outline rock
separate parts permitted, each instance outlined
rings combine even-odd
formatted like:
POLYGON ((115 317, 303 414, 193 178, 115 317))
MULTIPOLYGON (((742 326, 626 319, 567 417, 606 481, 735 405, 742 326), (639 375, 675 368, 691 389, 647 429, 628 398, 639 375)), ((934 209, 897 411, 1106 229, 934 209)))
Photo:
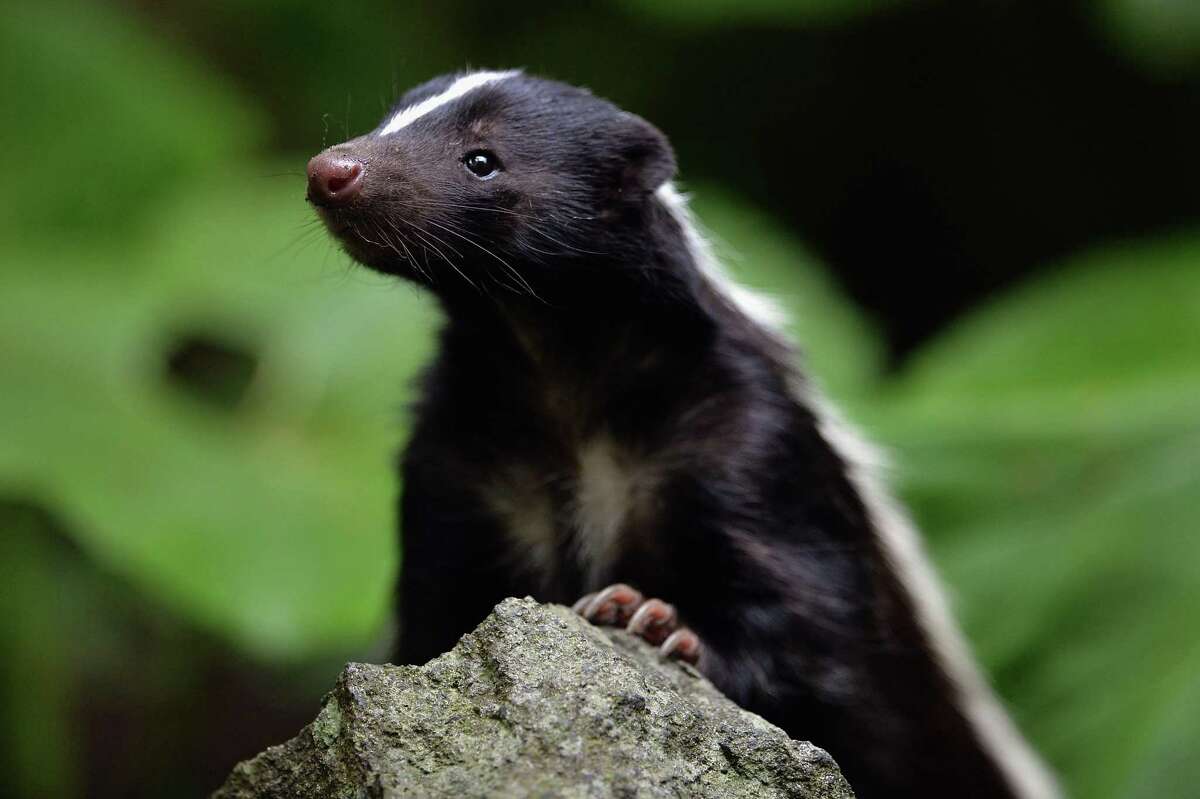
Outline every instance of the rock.
POLYGON ((782 730, 731 703, 691 667, 661 659, 652 648, 620 631, 597 629, 564 607, 539 604, 530 599, 507 599, 449 652, 420 667, 348 664, 316 719, 291 740, 238 765, 214 797, 229 799, 252 797, 549 797, 790 797, 806 799, 841 799, 854 796, 830 755, 808 743, 790 740, 782 730))

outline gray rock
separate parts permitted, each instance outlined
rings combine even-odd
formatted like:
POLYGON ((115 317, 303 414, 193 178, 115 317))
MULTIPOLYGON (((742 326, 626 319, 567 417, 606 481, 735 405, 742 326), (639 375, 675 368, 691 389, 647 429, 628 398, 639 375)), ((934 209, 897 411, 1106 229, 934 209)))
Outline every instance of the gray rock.
POLYGON ((227 799, 250 797, 703 797, 783 797, 841 799, 854 796, 829 755, 810 744, 791 740, 782 730, 732 704, 692 668, 661 659, 653 649, 620 631, 595 628, 564 607, 539 604, 530 599, 507 599, 449 652, 420 667, 348 664, 316 719, 294 739, 238 765, 215 797, 227 799))

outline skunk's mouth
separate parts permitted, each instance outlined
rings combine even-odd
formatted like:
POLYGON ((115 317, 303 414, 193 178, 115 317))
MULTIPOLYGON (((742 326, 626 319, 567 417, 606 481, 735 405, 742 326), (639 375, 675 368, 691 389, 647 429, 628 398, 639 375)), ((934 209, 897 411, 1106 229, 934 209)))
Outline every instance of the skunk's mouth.
POLYGON ((354 236, 354 227, 351 221, 347 220, 342 212, 335 211, 317 206, 316 208, 318 216, 322 221, 330 234, 335 238, 341 240, 349 235, 354 236))
POLYGON ((354 208, 332 209, 317 206, 318 215, 334 239, 354 261, 376 272, 402 277, 419 282, 428 282, 429 276, 427 264, 431 258, 419 232, 411 232, 416 228, 409 223, 369 213, 354 208))

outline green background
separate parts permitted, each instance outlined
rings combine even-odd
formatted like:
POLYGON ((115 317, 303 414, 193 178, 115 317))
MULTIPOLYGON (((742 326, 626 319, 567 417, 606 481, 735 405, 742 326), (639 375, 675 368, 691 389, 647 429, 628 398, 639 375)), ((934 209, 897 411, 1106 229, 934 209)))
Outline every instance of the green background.
MULTIPOLYGON (((173 3, 165 13, 138 4, 51 2, 6 8, 0 18, 1 150, 0 309, 0 794, 20 796, 193 795, 213 788, 233 763, 299 728, 345 659, 379 657, 395 560, 393 454, 405 436, 409 378, 429 353, 437 312, 416 290, 359 271, 329 242, 303 201, 303 161, 322 146, 373 126, 394 90, 478 59, 462 29, 483 37, 498 9, 383 5, 352 12, 313 2, 173 3)), ((887 342, 789 226, 731 186, 687 175, 684 182, 736 275, 784 300, 812 369, 853 420, 893 453, 893 481, 921 524, 975 649, 1027 734, 1078 797, 1184 797, 1200 783, 1200 453, 1200 224, 1185 221, 1081 248, 975 306, 890 369, 887 342)), ((631 22, 685 38, 738 19, 799 29, 865 25, 904 1, 626 0, 613 6, 631 22)), ((1200 16, 1191 2, 1098 2, 1095 26, 1115 56, 1167 81, 1193 72, 1200 53, 1200 16)), ((629 74, 617 52, 591 52, 585 23, 560 10, 548 16, 537 66, 572 65, 597 90, 636 105, 652 95, 653 74, 629 74)), ((488 47, 523 63, 522 39, 488 47)))

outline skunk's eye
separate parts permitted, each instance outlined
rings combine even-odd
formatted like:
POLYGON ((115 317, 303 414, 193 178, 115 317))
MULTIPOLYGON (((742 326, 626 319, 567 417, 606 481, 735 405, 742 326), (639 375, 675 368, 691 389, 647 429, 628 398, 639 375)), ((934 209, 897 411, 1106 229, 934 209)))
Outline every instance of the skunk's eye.
POLYGON ((484 150, 477 150, 469 153, 463 159, 464 165, 472 174, 481 179, 489 179, 495 176, 500 170, 500 164, 495 154, 484 150))

